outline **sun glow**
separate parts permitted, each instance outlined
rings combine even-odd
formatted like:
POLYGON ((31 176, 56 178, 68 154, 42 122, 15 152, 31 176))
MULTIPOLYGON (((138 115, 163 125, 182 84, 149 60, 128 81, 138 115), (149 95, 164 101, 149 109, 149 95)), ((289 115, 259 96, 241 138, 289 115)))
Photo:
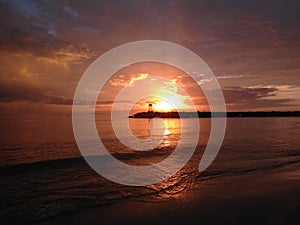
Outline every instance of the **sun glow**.
POLYGON ((155 106, 155 111, 164 112, 168 112, 174 110, 174 107, 170 104, 164 101, 158 101, 160 102, 156 102, 154 106, 155 106))
POLYGON ((166 136, 170 135, 170 131, 167 129, 164 130, 164 135, 166 136))

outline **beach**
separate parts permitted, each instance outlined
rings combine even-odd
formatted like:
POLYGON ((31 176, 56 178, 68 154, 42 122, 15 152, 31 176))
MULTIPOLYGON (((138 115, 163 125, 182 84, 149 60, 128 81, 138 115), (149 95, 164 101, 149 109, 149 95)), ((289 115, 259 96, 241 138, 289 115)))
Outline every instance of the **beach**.
POLYGON ((300 225, 300 0, 253 1, 153 0, 108 1, 100 0, 74 1, 0 0, 0 225, 213 225, 300 225))
POLYGON ((96 224, 193 224, 269 224, 271 225, 298 224, 300 218, 299 214, 300 184, 299 168, 300 162, 292 165, 271 170, 234 176, 229 176, 225 178, 219 178, 209 181, 203 181, 197 190, 188 190, 151 202, 137 198, 124 200, 104 206, 94 207, 51 218, 46 221, 42 221, 36 224, 50 225, 55 224, 96 224))

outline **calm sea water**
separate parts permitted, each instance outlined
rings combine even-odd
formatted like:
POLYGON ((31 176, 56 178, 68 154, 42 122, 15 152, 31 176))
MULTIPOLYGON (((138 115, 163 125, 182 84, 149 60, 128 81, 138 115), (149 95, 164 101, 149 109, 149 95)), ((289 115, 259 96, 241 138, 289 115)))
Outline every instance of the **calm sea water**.
MULTIPOLYGON (((228 118, 227 130, 222 147, 217 157, 211 166, 201 174, 196 171, 210 133, 210 119, 165 119, 163 123, 152 121, 148 119, 130 119, 130 126, 134 135, 142 139, 149 137, 150 133, 149 126, 156 132, 163 133, 162 141, 154 150, 145 152, 133 151, 120 143, 114 134, 109 120, 105 117, 97 116, 96 122, 100 136, 104 144, 116 158, 129 164, 149 164, 158 162, 168 156, 175 148, 180 136, 180 132, 193 132, 190 128, 190 123, 200 123, 201 130, 197 147, 193 156, 186 166, 173 176, 161 183, 144 187, 132 187, 115 184, 105 179, 93 171, 83 160, 75 142, 72 129, 71 116, 59 114, 37 115, 25 114, 21 115, 4 115, 0 117, 1 122, 0 133, 0 153, 1 193, 0 198, 2 209, 0 213, 0 224, 24 224, 45 219, 51 216, 72 211, 81 208, 105 204, 127 197, 140 197, 150 201, 157 199, 163 194, 168 196, 186 189, 199 187, 204 180, 230 175, 266 170, 300 162, 300 118, 228 118)), ((122 129, 127 119, 121 118, 119 124, 122 129)), ((184 142, 188 145, 190 141, 188 137, 184 142)))

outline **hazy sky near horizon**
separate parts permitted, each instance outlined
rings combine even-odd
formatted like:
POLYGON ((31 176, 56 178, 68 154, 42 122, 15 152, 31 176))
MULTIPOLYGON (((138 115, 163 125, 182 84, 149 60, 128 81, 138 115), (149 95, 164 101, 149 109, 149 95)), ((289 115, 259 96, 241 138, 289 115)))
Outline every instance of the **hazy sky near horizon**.
MULTIPOLYGON (((200 56, 213 71, 220 83, 223 90, 228 110, 300 110, 300 1, 294 0, 283 1, 233 0, 224 1, 206 0, 191 0, 183 1, 159 0, 103 1, 99 0, 79 1, 0 0, 0 99, 2 107, 19 104, 23 107, 30 107, 35 104, 52 107, 65 105, 70 107, 79 80, 89 65, 99 56, 110 49, 129 42, 152 39, 174 42, 190 49, 200 56)), ((118 85, 115 81, 110 82, 112 92, 118 85)), ((124 77, 120 76, 118 82, 123 84, 127 82, 124 77)), ((112 100, 109 94, 104 99, 107 104, 112 100)), ((140 76, 139 70, 131 78, 140 76)))

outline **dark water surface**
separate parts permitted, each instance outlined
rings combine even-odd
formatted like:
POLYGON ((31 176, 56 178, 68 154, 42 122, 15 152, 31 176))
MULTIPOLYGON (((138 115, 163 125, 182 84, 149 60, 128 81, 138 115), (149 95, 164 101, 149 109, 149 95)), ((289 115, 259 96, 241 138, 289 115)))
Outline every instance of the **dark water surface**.
MULTIPOLYGON (((180 192, 201 188, 201 185, 209 180, 222 180, 222 177, 243 175, 260 171, 279 169, 289 165, 296 165, 296 169, 300 167, 300 118, 228 118, 227 132, 221 150, 212 165, 205 171, 201 173, 197 171, 199 162, 210 132, 210 119, 183 119, 182 123, 177 119, 166 119, 163 127, 154 124, 157 128, 166 130, 164 138, 157 148, 148 152, 139 152, 130 150, 117 141, 108 120, 97 117, 97 125, 102 141, 116 158, 130 164, 148 164, 155 163, 167 157, 174 149, 179 139, 181 128, 183 132, 190 132, 188 123, 200 121, 201 129, 200 138, 194 155, 185 167, 167 180, 160 183, 144 187, 130 187, 113 183, 105 179, 92 170, 84 161, 76 145, 73 135, 70 115, 19 115, 1 116, 0 143, 0 159, 1 187, 0 200, 1 204, 0 219, 0 224, 26 224, 43 220, 58 215, 99 205, 105 205, 126 198, 137 198, 150 202, 160 201, 180 192)), ((150 134, 148 129, 149 125, 149 119, 134 119, 129 122, 133 133, 140 138, 147 138, 150 134)), ((96 154, 90 157, 106 157, 96 154)), ((294 172, 299 177, 299 169, 294 172)), ((184 140, 188 146, 189 140, 184 140)), ((119 126, 123 126, 121 120, 119 126)))

